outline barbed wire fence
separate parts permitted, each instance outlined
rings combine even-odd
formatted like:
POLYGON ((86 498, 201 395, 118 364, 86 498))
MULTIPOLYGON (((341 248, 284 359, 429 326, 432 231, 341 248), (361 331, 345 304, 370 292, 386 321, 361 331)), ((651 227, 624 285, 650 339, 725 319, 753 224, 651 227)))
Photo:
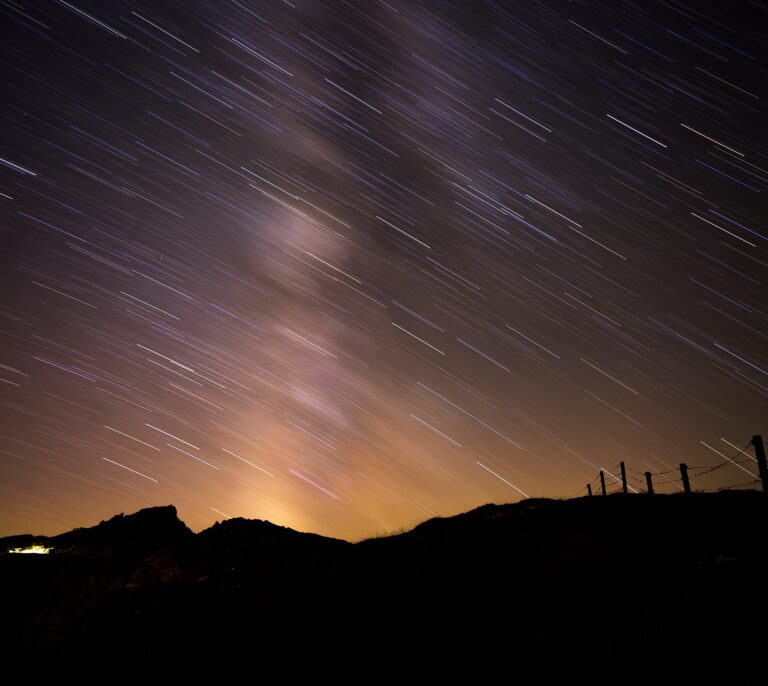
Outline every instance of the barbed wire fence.
POLYGON ((684 493, 700 492, 707 493, 726 491, 736 489, 751 488, 761 483, 763 492, 768 493, 768 469, 762 435, 754 435, 751 440, 731 458, 717 451, 726 460, 716 465, 690 466, 682 462, 678 468, 652 472, 641 472, 622 462, 610 468, 601 468, 597 476, 588 484, 569 497, 569 499, 586 495, 590 496, 598 494, 605 495, 636 493, 654 494, 659 487, 671 486, 684 493), (693 488, 698 480, 728 466, 735 467, 749 476, 750 480, 716 488, 693 488), (754 451, 754 456, 750 455, 747 450, 751 445, 754 451))

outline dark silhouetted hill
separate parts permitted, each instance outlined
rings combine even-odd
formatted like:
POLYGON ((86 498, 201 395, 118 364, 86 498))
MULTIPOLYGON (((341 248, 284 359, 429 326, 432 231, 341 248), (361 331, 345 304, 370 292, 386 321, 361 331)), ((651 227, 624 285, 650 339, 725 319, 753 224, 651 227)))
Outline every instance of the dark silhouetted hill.
POLYGON ((0 538, 0 658, 60 670, 162 671, 182 678, 247 670, 248 676, 278 683, 299 672, 359 683, 390 681, 429 683, 440 681, 548 683, 579 680, 619 683, 765 683, 750 676, 765 646, 767 601, 763 590, 768 567, 768 496, 746 491, 712 494, 592 497, 565 501, 532 499, 509 505, 487 505, 456 517, 432 519, 401 535, 352 543, 294 531, 265 521, 232 519, 193 535, 177 517, 174 507, 152 508, 53 537, 0 538), (50 555, 1 554, 6 549, 35 543, 54 546, 50 555))

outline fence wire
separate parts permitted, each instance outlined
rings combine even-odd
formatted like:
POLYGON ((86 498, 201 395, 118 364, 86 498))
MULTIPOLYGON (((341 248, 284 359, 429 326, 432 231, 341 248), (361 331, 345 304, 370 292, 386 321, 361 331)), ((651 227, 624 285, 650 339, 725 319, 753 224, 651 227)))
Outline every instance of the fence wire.
MULTIPOLYGON (((747 448, 754 442, 750 441, 731 458, 726 457, 726 461, 720 463, 714 466, 687 466, 689 482, 719 470, 729 465, 737 467, 751 476, 758 476, 741 465, 748 464, 755 464, 757 460, 746 452, 747 448), (746 456, 741 459, 736 459, 741 456, 746 456)), ((623 483, 620 477, 621 469, 621 463, 608 470, 603 467, 600 471, 606 479, 606 494, 613 494, 623 492, 623 483)), ((657 487, 674 484, 682 491, 682 475, 657 481, 657 477, 680 472, 679 468, 658 472, 650 472, 652 485, 655 491, 657 487)), ((646 473, 638 471, 625 463, 625 471, 628 489, 638 493, 634 487, 629 486, 630 482, 637 484, 647 493, 646 473)), ((751 481, 713 489, 695 489, 695 492, 716 492, 753 486, 761 482, 759 477, 751 481)), ((588 484, 593 488, 593 494, 601 493, 600 474, 588 484)), ((583 487, 571 497, 588 492, 587 488, 583 487)))

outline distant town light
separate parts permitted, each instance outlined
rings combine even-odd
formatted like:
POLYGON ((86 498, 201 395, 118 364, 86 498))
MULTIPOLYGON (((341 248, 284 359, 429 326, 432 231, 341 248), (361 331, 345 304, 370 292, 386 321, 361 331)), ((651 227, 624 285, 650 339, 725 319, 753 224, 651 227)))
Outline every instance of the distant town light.
POLYGON ((8 550, 9 553, 22 554, 48 554, 52 548, 41 545, 33 545, 28 547, 20 548, 13 548, 8 550))

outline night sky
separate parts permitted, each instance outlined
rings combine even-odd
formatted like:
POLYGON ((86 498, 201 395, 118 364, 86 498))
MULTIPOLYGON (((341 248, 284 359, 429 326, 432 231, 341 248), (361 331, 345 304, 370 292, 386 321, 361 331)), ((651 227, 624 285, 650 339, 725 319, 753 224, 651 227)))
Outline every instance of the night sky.
POLYGON ((768 435, 768 204, 765 3, 505 2, 315 1, 3 2, 0 180, 0 534, 58 532, 152 505, 173 504, 193 530, 238 515, 353 540, 489 503, 574 495, 599 473, 626 460, 637 490, 641 473, 738 461, 694 480, 694 488, 713 489, 752 481, 758 471, 738 454, 755 433, 768 435))

